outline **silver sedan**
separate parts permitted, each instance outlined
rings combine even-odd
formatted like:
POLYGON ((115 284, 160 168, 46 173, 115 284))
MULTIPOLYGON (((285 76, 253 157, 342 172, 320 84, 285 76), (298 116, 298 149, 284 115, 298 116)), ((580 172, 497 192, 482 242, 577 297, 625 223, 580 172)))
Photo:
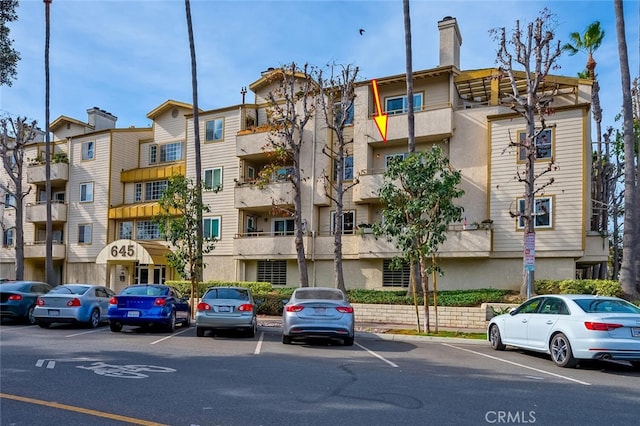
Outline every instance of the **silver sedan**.
POLYGON ((213 331, 223 329, 229 330, 238 329, 243 330, 248 337, 254 337, 257 329, 256 306, 251 292, 248 288, 236 287, 212 287, 207 290, 198 304, 195 318, 196 324, 196 333, 197 337, 203 337, 207 330, 213 331))
POLYGON ((106 321, 110 298, 114 296, 115 292, 103 286, 88 284, 68 284, 55 287, 47 294, 39 296, 37 300, 37 305, 34 309, 34 317, 40 327, 47 328, 53 323, 80 323, 93 328, 97 327, 101 322, 106 321))
POLYGON ((341 290, 333 288, 315 287, 305 287, 294 290, 291 299, 284 305, 282 325, 283 331, 282 342, 289 345, 293 339, 316 337, 342 339, 345 346, 352 346, 354 342, 354 310, 341 290))

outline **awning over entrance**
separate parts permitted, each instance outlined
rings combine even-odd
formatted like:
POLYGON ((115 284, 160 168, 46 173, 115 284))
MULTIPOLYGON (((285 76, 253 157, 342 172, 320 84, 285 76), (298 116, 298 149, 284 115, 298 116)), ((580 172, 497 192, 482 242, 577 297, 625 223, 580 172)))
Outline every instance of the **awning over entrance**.
POLYGON ((122 263, 137 262, 140 264, 167 264, 165 255, 170 252, 169 248, 161 242, 151 241, 137 241, 126 239, 120 239, 107 244, 98 255, 96 259, 96 264, 122 263))

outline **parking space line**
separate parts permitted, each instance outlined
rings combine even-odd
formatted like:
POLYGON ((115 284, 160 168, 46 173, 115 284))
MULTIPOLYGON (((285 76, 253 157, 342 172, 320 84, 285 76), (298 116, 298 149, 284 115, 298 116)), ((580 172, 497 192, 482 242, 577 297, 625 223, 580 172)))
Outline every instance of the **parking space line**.
POLYGON ((87 331, 73 334, 65 336, 65 338, 69 338, 74 337, 81 335, 95 333, 104 331, 106 329, 95 329, 93 330, 87 331))
POLYGON ((264 332, 262 332, 259 337, 258 342, 254 351, 254 355, 256 355, 260 354, 261 349, 264 337, 264 332))
POLYGON ((149 426, 165 426, 160 423, 153 422, 121 415, 113 414, 85 408, 58 403, 50 401, 46 401, 37 399, 18 396, 4 393, 0 393, 0 398, 4 398, 27 403, 45 406, 89 415, 96 417, 100 417, 123 422, 131 424, 149 426))
POLYGON ((399 366, 391 361, 378 354, 362 345, 356 342, 354 342, 354 344, 367 352, 385 362, 393 367, 398 368, 399 366))
POLYGON ((168 336, 166 336, 158 340, 151 342, 150 345, 154 345, 161 342, 169 339, 175 336, 177 336, 186 332, 190 330, 190 328, 186 328, 176 332, 175 332, 168 336))
POLYGON ((573 382, 587 386, 591 386, 591 383, 586 382, 579 380, 566 376, 535 368, 511 361, 506 360, 479 352, 445 343, 442 345, 456 349, 485 357, 491 359, 513 365, 522 368, 528 369, 543 374, 549 375, 558 378, 573 382))

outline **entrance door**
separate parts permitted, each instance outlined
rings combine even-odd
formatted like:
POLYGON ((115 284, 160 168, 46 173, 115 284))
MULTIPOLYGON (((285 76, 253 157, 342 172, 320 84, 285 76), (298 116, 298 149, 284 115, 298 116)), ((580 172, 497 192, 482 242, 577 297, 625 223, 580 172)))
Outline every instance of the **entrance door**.
POLYGON ((166 277, 166 265, 136 265, 135 284, 164 284, 166 277))

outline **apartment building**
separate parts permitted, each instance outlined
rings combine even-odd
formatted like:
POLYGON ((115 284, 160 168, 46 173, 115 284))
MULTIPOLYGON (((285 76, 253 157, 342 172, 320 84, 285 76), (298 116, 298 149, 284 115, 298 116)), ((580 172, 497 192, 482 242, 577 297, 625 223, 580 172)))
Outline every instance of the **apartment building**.
MULTIPOLYGON (((152 219, 159 212, 157 202, 169 176, 176 173, 195 178, 194 137, 192 105, 169 100, 148 113, 152 128, 115 128, 116 117, 97 108, 89 109, 87 123, 62 116, 51 124, 56 153, 65 153, 67 161, 52 162, 54 261, 60 282, 99 282, 117 290, 131 283, 159 282, 178 278, 163 256, 170 250, 152 219)), ((438 278, 439 289, 472 288, 517 288, 522 283, 524 224, 509 214, 522 208, 523 185, 513 178, 524 166, 520 152, 508 145, 525 133, 525 122, 505 104, 511 85, 500 78, 497 69, 460 70, 461 32, 454 17, 437 22, 440 33, 439 66, 413 73, 416 150, 442 146, 454 167, 462 171, 464 221, 451 227, 437 257, 445 275, 438 278)), ((285 212, 293 207, 293 193, 287 166, 276 171, 266 185, 256 185, 258 174, 269 162, 268 95, 275 85, 268 70, 249 86, 254 101, 199 113, 202 177, 210 190, 202 198, 212 209, 203 219, 205 236, 216 238, 215 250, 205 256, 204 279, 265 281, 284 286, 299 285, 293 218, 285 212)), ((573 278, 580 267, 607 259, 609 241, 596 230, 591 230, 590 81, 558 76, 546 79, 558 91, 550 101, 555 113, 547 119, 548 130, 539 138, 537 167, 545 167, 552 160, 556 166, 549 175, 556 181, 536 198, 536 278, 573 278)), ((348 288, 398 289, 408 285, 409 269, 392 270, 389 263, 398 252, 392 242, 372 236, 370 224, 384 220, 378 193, 389 158, 407 155, 406 83, 404 74, 377 78, 382 107, 388 115, 387 141, 383 140, 372 118, 376 109, 370 80, 357 84, 355 106, 347 137, 354 138, 344 172, 345 179, 359 181, 345 197, 343 223, 343 268, 348 288)), ((301 156, 304 241, 310 285, 333 285, 333 226, 336 207, 325 192, 324 175, 333 176, 333 164, 322 151, 335 139, 319 114, 307 126, 301 156)), ((44 166, 36 162, 26 168, 26 182, 33 186, 25 211, 25 278, 44 279, 44 166)), ((0 249, 0 275, 12 276, 11 203, 6 203, 2 212, 3 245, 0 249)), ((34 143, 28 158, 40 158, 44 144, 34 143)))

